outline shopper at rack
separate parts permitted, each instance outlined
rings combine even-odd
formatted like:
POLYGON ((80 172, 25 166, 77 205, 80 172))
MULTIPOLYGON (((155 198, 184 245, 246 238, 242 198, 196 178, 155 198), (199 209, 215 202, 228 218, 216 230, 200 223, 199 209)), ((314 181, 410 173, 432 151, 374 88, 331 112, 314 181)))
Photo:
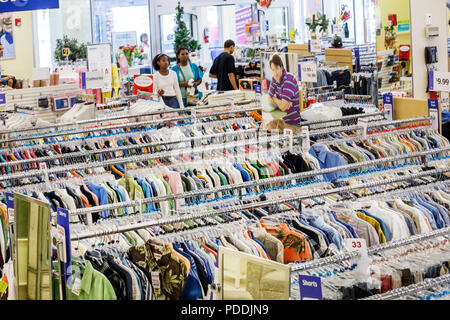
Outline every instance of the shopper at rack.
POLYGON ((300 128, 301 115, 300 114, 300 99, 298 83, 294 76, 286 71, 282 60, 279 55, 275 54, 270 61, 270 65, 273 75, 269 91, 269 103, 287 114, 282 119, 274 120, 267 124, 267 130, 277 130, 282 131, 285 129, 291 129, 295 132, 299 132, 300 128))
POLYGON ((227 40, 224 44, 224 52, 219 55, 214 61, 212 66, 210 70, 210 78, 214 78, 218 80, 217 91, 227 91, 238 90, 238 87, 236 77, 235 60, 232 55, 235 49, 235 44, 233 40, 227 40))
POLYGON ((177 65, 172 68, 173 71, 177 73, 180 88, 183 99, 184 106, 195 106, 201 97, 202 99, 202 94, 198 91, 197 87, 202 83, 203 74, 199 67, 190 61, 189 56, 189 49, 186 47, 179 47, 176 52, 177 61, 177 65))
POLYGON ((154 76, 154 90, 163 100, 166 105, 170 107, 175 109, 184 108, 184 105, 180 88, 177 75, 174 71, 169 69, 170 65, 169 58, 166 54, 159 54, 154 57, 152 64, 155 71, 154 76))

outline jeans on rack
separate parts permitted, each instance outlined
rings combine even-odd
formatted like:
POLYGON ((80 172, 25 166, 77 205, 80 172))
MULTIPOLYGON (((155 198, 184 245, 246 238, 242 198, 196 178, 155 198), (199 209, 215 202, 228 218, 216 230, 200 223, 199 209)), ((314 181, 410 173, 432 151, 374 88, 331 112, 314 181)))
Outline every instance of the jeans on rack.
POLYGON ((171 97, 167 97, 163 96, 162 98, 165 104, 171 108, 175 109, 179 109, 180 107, 178 100, 176 96, 171 97))

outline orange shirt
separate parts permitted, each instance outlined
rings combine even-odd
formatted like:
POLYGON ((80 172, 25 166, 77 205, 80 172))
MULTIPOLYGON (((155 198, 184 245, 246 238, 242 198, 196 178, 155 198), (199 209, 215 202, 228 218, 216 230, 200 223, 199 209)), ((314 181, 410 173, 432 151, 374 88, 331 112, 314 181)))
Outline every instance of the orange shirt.
POLYGON ((261 224, 267 231, 267 232, 274 236, 282 242, 284 246, 284 264, 292 263, 298 261, 307 261, 311 260, 311 251, 307 242, 306 238, 302 235, 289 229, 288 225, 283 223, 278 227, 267 226, 262 220, 261 224))

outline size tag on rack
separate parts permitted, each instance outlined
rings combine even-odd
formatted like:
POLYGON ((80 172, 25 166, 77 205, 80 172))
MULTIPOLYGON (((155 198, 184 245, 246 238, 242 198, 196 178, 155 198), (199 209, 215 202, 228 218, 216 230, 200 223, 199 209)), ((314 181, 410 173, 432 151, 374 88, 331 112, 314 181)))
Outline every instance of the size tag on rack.
POLYGON ((392 93, 387 93, 383 95, 383 110, 389 113, 386 115, 387 120, 392 121, 393 121, 393 97, 392 93))
POLYGON ((299 275, 300 300, 323 300, 322 290, 321 279, 320 277, 317 277, 305 275, 299 275))
POLYGON ((293 131, 290 129, 284 129, 284 132, 283 133, 285 137, 289 137, 289 148, 290 152, 293 152, 293 131))
POLYGON ((429 91, 446 92, 450 92, 450 72, 437 72, 433 70, 430 71, 429 80, 429 91))
POLYGON ((268 90, 268 86, 267 79, 263 78, 265 79, 262 79, 261 83, 262 87, 262 90, 268 90))
POLYGON ((369 276, 369 267, 370 265, 366 240, 362 238, 357 238, 353 239, 344 239, 343 245, 344 251, 350 252, 357 251, 361 254, 357 257, 355 261, 358 266, 354 269, 357 278, 361 281, 366 281, 369 276))
POLYGON ((60 248, 62 252, 59 253, 60 260, 65 263, 67 262, 67 250, 65 242, 65 228, 59 225, 57 227, 57 231, 55 236, 57 240, 60 244, 60 248))
POLYGON ((302 126, 300 135, 302 140, 302 151, 306 153, 309 152, 311 146, 310 143, 310 138, 309 127, 305 126, 302 126))
POLYGON ((433 130, 437 130, 440 134, 441 133, 440 122, 439 102, 439 101, 435 99, 429 99, 428 102, 429 116, 432 116, 433 118, 431 121, 433 130))
POLYGON ((44 171, 44 178, 46 186, 50 188, 50 182, 48 172, 47 164, 45 162, 41 162, 39 165, 39 169, 42 171, 44 171))
POLYGON ((151 281, 154 289, 159 290, 160 290, 161 286, 160 277, 160 273, 158 272, 151 272, 151 281))
POLYGON ((362 137, 365 138, 367 137, 368 123, 368 119, 366 118, 359 118, 358 121, 358 126, 362 127, 362 137))
POLYGON ((14 200, 14 195, 11 193, 6 193, 7 209, 7 213, 8 223, 9 225, 13 225, 15 220, 14 200))

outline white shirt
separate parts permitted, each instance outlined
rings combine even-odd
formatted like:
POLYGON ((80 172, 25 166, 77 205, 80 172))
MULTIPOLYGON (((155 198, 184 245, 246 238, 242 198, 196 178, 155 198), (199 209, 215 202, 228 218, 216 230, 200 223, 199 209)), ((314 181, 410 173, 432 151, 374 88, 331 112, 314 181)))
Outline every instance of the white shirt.
POLYGON ((179 85, 178 78, 177 74, 173 70, 169 70, 169 74, 165 76, 158 71, 154 74, 154 92, 157 93, 160 89, 164 90, 163 96, 167 97, 171 97, 176 96, 180 106, 180 108, 184 108, 181 92, 179 85))

